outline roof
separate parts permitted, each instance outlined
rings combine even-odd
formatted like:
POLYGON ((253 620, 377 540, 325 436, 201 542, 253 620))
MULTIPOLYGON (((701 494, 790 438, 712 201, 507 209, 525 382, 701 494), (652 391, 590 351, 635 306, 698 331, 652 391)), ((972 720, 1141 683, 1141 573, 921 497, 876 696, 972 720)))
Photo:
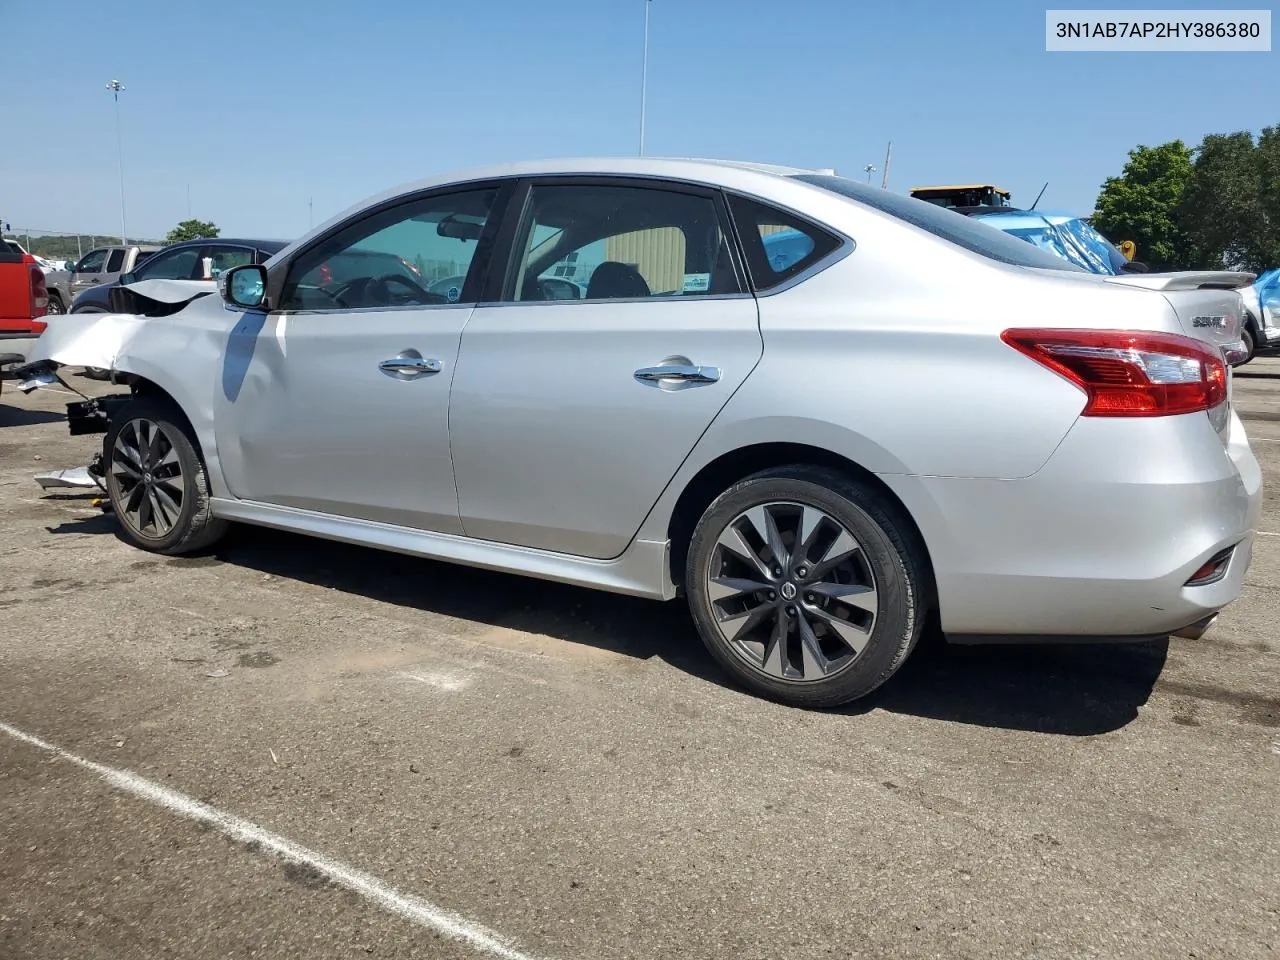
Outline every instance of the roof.
POLYGON ((435 176, 401 184, 362 199, 319 224, 294 243, 316 235, 343 220, 371 206, 422 190, 449 185, 526 176, 555 175, 598 175, 655 177, 721 186, 732 185, 746 186, 759 177, 785 177, 800 174, 832 174, 831 168, 819 170, 747 161, 719 159, 598 156, 538 159, 452 170, 435 176))
POLYGON ((249 246, 273 252, 284 248, 291 240, 267 239, 235 238, 218 236, 179 241, 166 245, 157 246, 156 250, 181 247, 192 245, 201 245, 213 242, 249 246))
POLYGON ((999 217, 1003 223, 1025 221, 1025 225, 1059 224, 1080 219, 1077 215, 1058 211, 1040 210, 1030 210, 1011 207, 987 206, 956 207, 955 211, 976 218, 992 218, 999 217))

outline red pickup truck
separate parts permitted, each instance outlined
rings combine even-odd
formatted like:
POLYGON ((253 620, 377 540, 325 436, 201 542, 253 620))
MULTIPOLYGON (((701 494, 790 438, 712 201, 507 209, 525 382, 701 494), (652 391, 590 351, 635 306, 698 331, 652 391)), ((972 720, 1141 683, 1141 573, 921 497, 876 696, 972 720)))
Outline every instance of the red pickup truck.
POLYGON ((48 312, 48 294, 44 274, 32 255, 15 251, 6 244, 0 242, 0 382, 6 366, 23 362, 31 345, 47 326, 43 318, 48 312))

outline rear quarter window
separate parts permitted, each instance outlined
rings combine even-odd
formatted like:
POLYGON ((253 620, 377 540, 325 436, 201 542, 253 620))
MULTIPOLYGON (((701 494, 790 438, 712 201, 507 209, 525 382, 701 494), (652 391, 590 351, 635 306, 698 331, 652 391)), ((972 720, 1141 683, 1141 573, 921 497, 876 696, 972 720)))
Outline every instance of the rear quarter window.
POLYGON ((802 273, 837 249, 841 242, 840 238, 806 220, 757 200, 731 194, 727 198, 744 250, 753 288, 758 292, 776 288, 802 273))
POLYGON ((944 240, 990 259, 1013 265, 1071 272, 1087 272, 1081 268, 1018 238, 1007 235, 998 229, 928 202, 895 194, 839 177, 820 174, 795 174, 793 179, 814 185, 866 205, 912 225, 944 240))

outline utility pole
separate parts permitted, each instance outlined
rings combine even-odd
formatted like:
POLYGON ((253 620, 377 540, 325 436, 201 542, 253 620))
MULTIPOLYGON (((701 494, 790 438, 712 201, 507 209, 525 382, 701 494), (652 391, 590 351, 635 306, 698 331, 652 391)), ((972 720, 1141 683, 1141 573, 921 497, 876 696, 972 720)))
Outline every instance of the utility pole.
POLYGON ((884 163, 882 180, 881 189, 887 189, 889 176, 889 172, 891 159, 892 141, 890 140, 888 144, 884 163))
POLYGON ((309 229, 313 228, 314 224, 313 211, 313 198, 309 197, 308 199, 309 219, 309 229))
POLYGON ((120 189, 121 219, 121 245, 127 245, 127 235, 125 205, 125 196, 122 143, 119 107, 119 93, 127 89, 119 80, 114 79, 107 84, 107 89, 112 92, 115 103, 115 113, 117 140, 120 189))
POLYGON ((640 117, 639 142, 639 155, 643 157, 645 149, 645 128, 647 101, 647 73, 649 42, 649 32, 651 0, 644 0, 645 4, 644 42, 643 50, 640 117))

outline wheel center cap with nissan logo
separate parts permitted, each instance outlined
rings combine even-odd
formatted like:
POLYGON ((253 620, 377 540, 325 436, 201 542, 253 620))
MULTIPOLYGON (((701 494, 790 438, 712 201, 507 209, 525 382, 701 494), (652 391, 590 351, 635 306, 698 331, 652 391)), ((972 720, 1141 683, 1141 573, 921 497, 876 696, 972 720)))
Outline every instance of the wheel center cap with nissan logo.
POLYGON ((783 599, 789 601, 794 600, 797 594, 797 589, 794 583, 790 582, 784 582, 780 588, 780 592, 783 599))

